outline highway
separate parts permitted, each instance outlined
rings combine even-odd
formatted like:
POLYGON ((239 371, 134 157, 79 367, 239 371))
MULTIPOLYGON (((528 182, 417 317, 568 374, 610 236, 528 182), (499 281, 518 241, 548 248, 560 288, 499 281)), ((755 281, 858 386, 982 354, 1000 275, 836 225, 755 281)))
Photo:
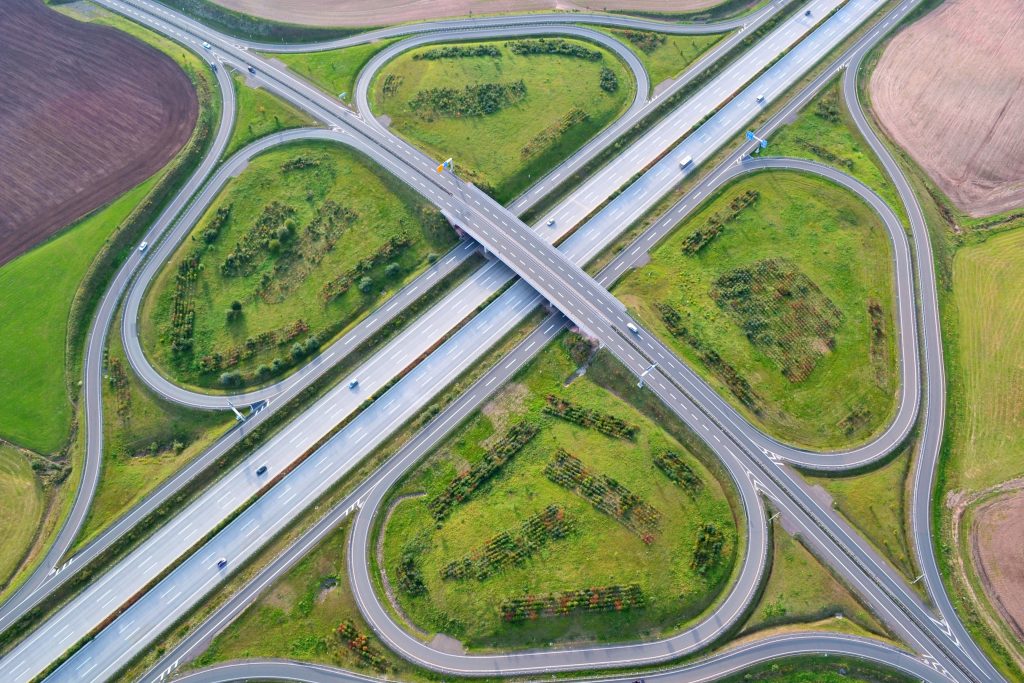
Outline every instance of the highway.
MULTIPOLYGON (((574 680, 601 683, 633 683, 638 680, 660 683, 699 683, 718 680, 767 662, 802 656, 846 657, 876 663, 918 680, 939 683, 947 680, 906 652, 874 640, 858 637, 807 632, 771 637, 749 644, 729 649, 688 664, 675 666, 654 672, 638 672, 629 676, 579 678, 574 680)), ((293 681, 304 683, 375 683, 380 680, 329 666, 283 660, 247 660, 240 662, 229 662, 182 674, 174 680, 184 683, 227 683, 246 680, 293 681)))
MULTIPOLYGON (((548 241, 538 238, 537 234, 525 228, 525 233, 522 229, 518 230, 523 234, 518 234, 512 228, 518 228, 515 222, 510 221, 508 216, 503 212, 501 207, 497 207, 497 213, 493 211, 487 212, 489 218, 484 216, 483 212, 472 209, 469 205, 469 201, 475 204, 478 200, 481 206, 485 206, 488 200, 484 197, 478 196, 473 188, 461 188, 450 179, 448 180, 455 185, 461 200, 456 200, 454 195, 446 202, 449 203, 449 210, 455 212, 451 214, 459 219, 466 218, 464 226, 475 234, 477 238, 494 251, 504 256, 506 261, 513 264, 514 269, 518 270, 534 288, 542 292, 549 298, 557 302, 572 316, 577 317, 584 327, 607 342, 611 349, 615 344, 625 342, 628 346, 621 347, 626 359, 629 360, 629 353, 635 351, 639 353, 639 348, 633 346, 633 351, 627 350, 634 340, 628 337, 624 337, 621 330, 616 330, 614 325, 610 323, 611 317, 605 317, 605 311, 610 316, 618 316, 618 319, 622 319, 621 308, 616 310, 614 306, 614 299, 606 298, 606 293, 598 287, 596 289, 601 291, 587 290, 585 294, 579 289, 564 279, 559 279, 558 276, 553 274, 560 264, 568 269, 567 271, 576 274, 582 273, 571 269, 572 267, 571 262, 561 257, 558 251, 551 249, 548 241), (537 273, 543 273, 553 277, 553 284, 550 286, 539 280, 541 275, 537 273), (599 308, 593 305, 593 301, 600 301, 604 308, 604 312, 599 308), (540 266, 544 270, 538 270, 530 271, 529 268, 540 266), (547 259, 547 265, 541 263, 543 259, 547 259), (515 236, 517 240, 514 240, 509 236, 515 236), (522 267, 517 268, 515 267, 517 263, 522 267), (591 313, 594 316, 588 316, 587 313, 591 313), (468 194, 462 195, 463 191, 468 194), (468 197, 468 201, 464 198, 468 197)), ((710 431, 720 426, 709 427, 707 422, 700 422, 701 419, 695 416, 697 411, 714 411, 705 406, 702 408, 698 401, 693 401, 687 402, 687 399, 683 397, 674 397, 672 394, 672 386, 682 386, 686 384, 687 378, 679 373, 673 375, 672 368, 665 368, 669 372, 664 378, 669 384, 663 387, 666 400, 673 408, 681 413, 689 410, 692 417, 689 419, 695 420, 694 425, 703 425, 706 431, 710 431)), ((771 481, 761 481, 759 478, 759 486, 766 490, 773 499, 777 496, 782 497, 775 501, 778 503, 787 497, 795 496, 791 490, 787 490, 787 485, 792 482, 786 480, 786 477, 772 470, 766 470, 762 469, 762 473, 771 481)), ((913 628, 906 634, 911 642, 915 641, 920 645, 922 644, 920 640, 916 640, 915 633, 922 632, 925 638, 932 638, 934 642, 942 644, 942 635, 935 636, 932 631, 924 621, 920 613, 915 611, 913 605, 909 605, 912 612, 912 616, 915 623, 913 628)), ((827 518, 824 522, 825 529, 823 537, 822 546, 827 546, 831 544, 841 545, 845 544, 849 546, 852 542, 852 547, 856 549, 857 545, 853 538, 847 539, 841 538, 846 534, 846 530, 841 527, 838 529, 828 526, 827 518), (839 537, 840 544, 836 542, 836 537, 839 537)), ((94 643, 102 638, 104 634, 115 631, 115 626, 121 623, 121 627, 117 634, 114 638, 122 638, 126 640, 132 638, 134 633, 138 632, 138 627, 132 632, 132 623, 124 622, 124 616, 116 621, 114 626, 101 632, 97 638, 89 643, 87 647, 91 647, 94 643)), ((753 456, 753 450, 745 449, 744 445, 738 442, 744 439, 732 434, 719 430, 723 436, 734 440, 740 451, 745 450, 745 456, 740 455, 748 459, 749 463, 758 467, 770 467, 763 462, 763 458, 760 459, 753 456)), ((83 659, 76 654, 65 667, 58 671, 55 678, 59 679, 60 672, 74 663, 78 665, 77 675, 95 675, 88 673, 93 671, 93 668, 86 669, 86 667, 92 664, 92 659, 87 656, 83 659)), ((889 597, 889 599, 895 602, 899 602, 906 596, 899 596, 900 589, 899 582, 888 582, 896 585, 895 590, 890 586, 883 586, 883 590, 889 597), (897 599, 891 597, 890 593, 896 595, 897 599)), ((812 509, 809 514, 806 510, 801 509, 791 513, 798 517, 802 515, 811 518, 811 522, 817 524, 821 523, 819 512, 812 509)), ((871 558, 869 553, 865 553, 864 557, 853 558, 853 564, 865 564, 869 565, 873 562, 876 562, 876 558, 871 558)), ((435 183, 434 193, 438 196, 434 198, 439 205, 444 204, 445 201, 439 194, 441 190, 441 185, 435 183)), ((741 483, 744 475, 736 474, 737 482, 742 488, 747 489, 751 488, 750 481, 746 484, 741 483)), ((949 668, 945 661, 946 657, 943 652, 936 652, 935 656, 943 661, 939 666, 949 668)), ((876 582, 876 585, 880 584, 886 584, 885 577, 869 577, 870 580, 876 582)), ((567 245, 580 242, 574 239, 584 232, 582 230, 565 244, 567 245)), ((843 11, 858 4, 855 2, 850 2, 837 16, 843 15, 843 11)), ((706 143, 712 148, 714 143, 709 135, 709 139, 703 140, 700 143, 706 143)), ((282 498, 288 493, 288 489, 281 489, 276 485, 273 490, 284 490, 285 494, 283 494, 278 498, 282 498)), ((779 61, 779 65, 787 60, 796 50, 779 61)), ((68 635, 61 632, 57 632, 53 634, 56 638, 68 635)), ((7 657, 0 663, 0 667, 6 664, 12 657, 7 657)), ((200 590, 205 589, 207 584, 215 580, 209 580, 204 584, 200 586, 200 590)), ((604 648, 598 656, 605 656, 605 651, 614 648, 604 648)), ((656 352, 665 350, 652 345, 651 348, 656 352)), ((630 368, 639 373, 635 361, 630 368)), ((246 537, 253 535, 252 527, 250 525, 250 531, 246 533, 246 537)), ((126 617, 142 600, 126 612, 126 617)), ((397 173, 409 173, 409 169, 403 170, 399 169, 397 173)), ((308 462, 312 461, 321 451, 317 451, 308 462)), ((349 427, 355 425, 358 420, 363 415, 360 415, 349 427)), ((237 525, 232 522, 224 531, 237 525)), ((263 500, 273 497, 272 493, 270 496, 259 500, 261 504, 263 500)), ((528 290, 523 286, 516 285, 521 290, 528 290)), ((651 174, 658 169, 657 165, 651 170, 651 174)), ((729 109, 728 105, 721 111, 724 113, 729 109)), ((159 628, 164 622, 159 623, 153 628, 159 628)), ((378 404, 385 400, 387 395, 377 402, 378 404)), ((302 469, 303 466, 293 472, 293 475, 302 469)), ((154 592, 149 593, 143 599, 150 597, 154 592)), ((821 512, 826 518, 829 516, 826 512, 821 512)), ((797 495, 797 504, 802 503, 797 495)), ((781 467, 777 468, 784 474, 785 472, 781 467)), ((725 452, 730 453, 728 447, 725 447, 725 452)), ((71 675, 73 676, 68 669, 66 676, 71 675)), ((632 187, 623 195, 625 195, 634 188, 632 187)), ((757 489, 754 489, 754 495, 757 496, 757 489)), ((352 143, 352 139, 347 139, 348 143, 352 143)), ((486 311, 477 317, 483 317, 486 311)), ((359 515, 360 519, 368 515, 359 515)), ((718 438, 718 431, 713 435, 718 438)), ((390 404, 384 402, 385 408, 390 404)), ((772 73, 771 69, 765 77, 772 73)), ((586 282, 582 277, 580 282, 586 282)), ((473 318, 473 323, 475 323, 477 318, 473 318)), ((646 335, 644 339, 650 341, 646 335)), ((264 529, 260 529, 261 536, 264 529)), ((65 625, 65 629, 72 630, 65 625)), ((414 373, 420 370, 419 366, 414 373)), ((531 303, 537 302, 535 298, 531 303)), ((712 119, 713 122, 719 115, 712 119)), ((755 506, 760 510, 760 505, 755 506)), ((240 518, 245 517, 245 512, 240 518)), ((750 109, 749 103, 746 109, 750 109)), ((458 334, 453 341, 460 336, 458 334)), ((984 680, 980 676, 978 680, 984 680)), ((922 649, 928 650, 927 646, 922 649)), ((615 203, 613 201, 609 208, 615 203)), ((395 388, 401 385, 400 382, 395 388)), ((810 527, 809 531, 814 532, 810 527)), ((868 570, 864 573, 871 573, 868 570)), ((911 5, 914 3, 904 3, 911 5)), ((81 651, 85 653, 85 648, 81 651)), ((740 459, 735 461, 739 463, 740 459)), ((869 567, 870 570, 875 567, 869 567)), ((866 587, 865 590, 871 590, 866 587)), ((741 117, 736 118, 738 121, 741 117)), ((169 594, 165 593, 165 597, 169 594)), ((884 566, 883 573, 885 573, 884 566)))

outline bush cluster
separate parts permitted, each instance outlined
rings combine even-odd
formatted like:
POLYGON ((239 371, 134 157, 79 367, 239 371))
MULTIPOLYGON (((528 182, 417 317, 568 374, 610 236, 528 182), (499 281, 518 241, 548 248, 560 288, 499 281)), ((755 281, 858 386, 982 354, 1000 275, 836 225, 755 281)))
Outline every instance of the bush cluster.
POLYGON ((380 650, 370 645, 369 637, 358 630, 352 620, 345 620, 338 628, 336 633, 341 642, 365 664, 382 673, 386 673, 389 668, 388 662, 380 650))
POLYGON ((436 496, 428 501, 428 506, 434 518, 439 522, 445 518, 456 505, 464 501, 483 484, 492 477, 539 432, 539 427, 530 421, 521 421, 511 426, 507 431, 483 456, 480 461, 467 470, 459 474, 436 496))
POLYGON ((650 54, 666 43, 666 35, 648 31, 622 30, 619 33, 646 54, 650 54))
POLYGON ((583 110, 575 106, 557 121, 536 135, 521 148, 521 157, 525 159, 533 156, 546 150, 560 137, 572 127, 588 120, 590 116, 583 110))
POLYGON ((691 467, 681 459, 677 453, 667 450, 663 450, 656 455, 654 461, 657 467, 663 471, 669 479, 678 484, 693 497, 697 496, 703 488, 703 481, 691 467))
POLYGON ((597 474, 586 467, 580 460, 563 449, 559 449, 554 457, 545 468, 545 475, 553 482, 579 495, 587 500, 597 509, 611 516, 632 531, 638 533, 646 545, 654 542, 654 534, 660 522, 661 513, 616 480, 603 474, 597 474))
POLYGON ((467 85, 460 89, 446 87, 421 90, 410 101, 409 105, 412 110, 426 114, 433 114, 450 117, 464 117, 483 116, 493 114, 510 105, 522 100, 526 93, 525 81, 521 80, 502 83, 491 82, 467 85))
POLYGON ((606 92, 613 93, 617 91, 619 86, 619 82, 617 76, 613 70, 605 66, 602 66, 600 74, 600 88, 606 92))
POLYGON ((611 437, 634 441, 640 428, 612 415, 591 409, 586 408, 562 398, 549 394, 546 398, 544 413, 555 416, 583 427, 593 429, 611 437))
POLYGON ((762 399, 744 377, 731 364, 727 362, 714 350, 710 348, 684 325, 680 313, 670 305, 665 303, 655 303, 657 309, 668 330, 673 336, 682 340, 695 350, 703 363, 724 382, 741 403, 757 415, 762 414, 762 399))
POLYGON ((583 59, 589 61, 598 61, 602 59, 602 55, 600 51, 588 48, 578 43, 558 38, 539 38, 534 40, 525 40, 511 41, 504 44, 515 54, 525 56, 547 54, 553 54, 583 59))
POLYGON ((691 566, 699 575, 705 576, 718 565, 725 542, 724 536, 717 526, 711 523, 705 523, 699 531, 691 566))
POLYGON ((748 190, 733 199, 730 203, 728 211, 720 212, 714 214, 708 218, 704 225, 699 227, 684 240, 682 249, 684 253, 692 255, 697 253, 721 233, 725 226, 734 219, 747 208, 753 205, 761 197, 757 190, 748 190))
POLYGON ((417 554, 408 549, 403 551, 397 570, 397 584, 400 589, 412 596, 417 596, 426 594, 427 590, 417 559, 417 554))
POLYGON ((648 602, 639 584, 615 585, 585 588, 565 591, 559 593, 539 596, 529 595, 503 601, 500 610, 504 621, 512 623, 536 619, 540 617, 561 616, 581 612, 596 612, 619 611, 644 607, 648 602))
POLYGON ((361 292, 367 293, 373 288, 373 280, 368 275, 371 270, 380 265, 397 257, 413 243, 408 237, 392 237, 370 256, 359 261, 353 268, 325 283, 321 289, 320 296, 324 303, 330 302, 346 293, 355 281, 361 292))
POLYGON ((575 527, 575 521, 558 505, 550 505, 542 511, 528 518, 516 529, 502 531, 481 547, 462 558, 448 563, 441 571, 442 578, 448 580, 459 580, 469 578, 483 580, 512 564, 521 564, 538 550, 550 541, 565 538, 575 527))
POLYGON ((429 60, 452 59, 472 57, 501 57, 501 53, 499 49, 492 45, 471 45, 467 46, 459 45, 452 45, 428 50, 414 55, 413 60, 429 60))

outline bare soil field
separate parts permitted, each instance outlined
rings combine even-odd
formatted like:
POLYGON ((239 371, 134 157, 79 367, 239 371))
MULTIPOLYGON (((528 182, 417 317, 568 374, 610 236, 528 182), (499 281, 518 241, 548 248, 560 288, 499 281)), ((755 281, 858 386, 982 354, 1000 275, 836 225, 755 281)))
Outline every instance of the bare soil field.
POLYGON ((478 14, 490 14, 514 11, 560 10, 637 10, 678 13, 704 9, 721 4, 724 0, 215 0, 219 5, 244 13, 278 21, 315 26, 374 26, 478 14))
POLYGON ((972 557, 989 599, 996 607, 1006 622, 1020 640, 1024 641, 1024 547, 1020 542, 1024 535, 1024 489, 982 505, 976 511, 971 531, 971 545, 972 557))
POLYGON ((877 117, 889 135, 913 157, 961 210, 975 217, 999 213, 1024 204, 1024 112, 1024 22, 1024 4, 1017 0, 950 0, 897 35, 886 48, 870 80, 869 91, 877 117))
POLYGON ((38 0, 5 0, 0 28, 0 141, 0 264, 12 259, 76 219, 107 202, 159 170, 187 142, 198 116, 198 102, 189 78, 172 59, 116 29, 77 22, 46 7, 38 0))

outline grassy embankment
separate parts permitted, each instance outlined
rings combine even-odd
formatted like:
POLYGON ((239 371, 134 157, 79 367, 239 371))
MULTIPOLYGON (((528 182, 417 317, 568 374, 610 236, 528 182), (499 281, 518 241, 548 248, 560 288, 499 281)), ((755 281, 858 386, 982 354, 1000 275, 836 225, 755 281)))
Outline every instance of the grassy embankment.
POLYGON ((44 511, 45 497, 40 484, 33 471, 29 455, 6 443, 0 442, 0 540, 0 585, 8 579, 15 571, 32 544, 44 511))
POLYGON ((596 28, 620 40, 635 52, 647 71, 650 81, 652 90, 656 90, 660 84, 679 75, 691 64, 722 39, 727 34, 689 35, 674 35, 648 31, 596 28))
POLYGON ((334 50, 305 53, 273 53, 265 56, 280 61, 294 71, 339 100, 346 103, 352 103, 356 79, 363 66, 378 52, 399 39, 388 39, 334 50), (345 98, 340 96, 345 92, 345 98))
MULTIPOLYGON (((75 487, 61 484, 65 479, 56 472, 76 464, 84 444, 80 433, 69 438, 74 408, 69 398, 77 395, 77 383, 70 380, 77 374, 82 343, 92 309, 106 281, 164 201, 182 181, 206 143, 210 123, 217 117, 216 85, 202 60, 161 36, 99 8, 89 8, 88 12, 65 6, 57 9, 74 18, 109 26, 128 33, 172 57, 194 83, 200 100, 200 122, 188 145, 158 173, 72 225, 38 247, 0 268, 0 317, 19 333, 3 335, 0 384, 9 390, 0 409, 0 435, 46 456, 29 455, 41 476, 45 501, 43 514, 26 514, 18 518, 36 538, 22 567, 30 568, 39 557, 69 504, 75 487)), ((25 554, 5 546, 1 554, 20 562, 25 554)), ((17 584, 16 577, 6 585, 8 590, 17 584)))
MULTIPOLYGON (((636 86, 629 71, 612 52, 581 41, 548 38, 546 43, 561 41, 582 56, 559 54, 515 54, 506 40, 420 48, 402 54, 379 71, 372 86, 371 99, 375 114, 389 116, 392 129, 436 159, 454 158, 457 174, 483 188, 503 203, 516 196, 535 179, 567 157, 625 110, 634 95, 636 86), (418 57, 444 48, 460 50, 489 50, 491 55, 427 59, 418 57), (611 92, 602 87, 602 73, 611 72, 617 85, 611 92), (521 81, 521 91, 509 91, 521 81)), ((512 43, 541 44, 540 40, 532 39, 512 43)))
POLYGON ((260 88, 247 85, 244 77, 238 74, 232 74, 237 100, 237 112, 231 136, 223 156, 227 158, 250 142, 270 134, 293 128, 316 125, 315 121, 308 115, 297 110, 289 104, 260 88))
POLYGON ((422 270, 432 255, 445 252, 457 239, 445 220, 416 194, 357 153, 332 143, 308 142, 278 148, 261 155, 227 185, 154 282, 144 304, 140 334, 149 355, 166 374, 192 385, 235 387, 279 378, 330 342, 422 270))
POLYGON ((633 406, 599 387, 587 374, 564 386, 576 368, 564 341, 541 354, 393 491, 395 506, 383 532, 383 563, 401 608, 420 629, 452 635, 471 647, 519 647, 565 640, 618 640, 649 637, 679 628, 714 602, 732 571, 736 555, 736 526, 726 495, 713 475, 669 434, 633 406), (500 608, 503 601, 528 595, 539 596, 575 589, 636 583, 647 599, 646 607, 590 614, 546 616, 516 624, 506 621, 500 608), (563 537, 552 537, 516 560, 463 578, 442 578, 447 564, 478 552, 504 529, 516 537, 523 522, 551 505, 558 505, 572 529, 563 537), (659 522, 648 527, 640 523, 640 511, 623 518, 598 511, 586 498, 551 478, 548 468, 561 448, 580 460, 597 477, 607 474, 658 512, 659 522), (483 454, 524 419, 539 427, 540 431, 480 488, 439 518, 430 501, 461 487, 452 478, 486 461, 483 454), (551 394, 638 426, 635 439, 614 438, 545 413, 546 396, 551 394), (694 494, 675 484, 654 464, 654 457, 667 450, 677 453, 699 482, 694 494), (712 524, 723 545, 705 566, 694 555, 703 526, 712 524))
POLYGON ((886 630, 875 618, 831 572, 801 543, 787 532, 776 522, 773 528, 771 570, 760 598, 739 633, 740 637, 779 627, 812 626, 817 629, 836 630, 857 635, 886 636, 886 630), (843 619, 835 618, 840 613, 843 619))
POLYGON ((626 276, 615 289, 617 295, 739 409, 777 438, 813 447, 833 447, 864 440, 890 420, 896 383, 893 345, 891 247, 879 219, 868 207, 843 189, 816 178, 788 172, 768 172, 732 182, 653 250, 651 262, 626 276), (749 205, 735 209, 729 207, 740 197, 754 198, 749 205), (725 221, 716 235, 711 217, 725 221), (693 241, 696 230, 709 239, 693 241), (744 290, 743 282, 754 283, 750 291, 744 290), (672 310, 680 317, 670 325, 672 310))

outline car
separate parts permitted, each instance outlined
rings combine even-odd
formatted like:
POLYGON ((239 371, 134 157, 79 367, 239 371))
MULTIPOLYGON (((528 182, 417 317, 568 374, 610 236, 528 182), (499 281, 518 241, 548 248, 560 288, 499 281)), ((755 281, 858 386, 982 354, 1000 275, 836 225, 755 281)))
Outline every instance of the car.
POLYGON ((553 226, 555 224, 555 220, 556 219, 552 218, 547 221, 546 225, 549 227, 553 226))
POLYGON ((261 465, 256 471, 256 476, 261 476, 266 473, 268 469, 266 465, 261 465))
POLYGON ((216 72, 217 70, 217 64, 214 62, 210 62, 209 65, 212 71, 216 72))
POLYGON ((217 566, 220 570, 221 569, 225 568, 227 564, 227 559, 224 557, 219 558, 217 562, 217 566))
POLYGON ((693 160, 692 156, 688 155, 682 159, 679 164, 680 169, 684 169, 691 164, 693 160))
POLYGON ((148 246, 148 241, 144 241, 139 244, 138 249, 139 252, 145 252, 148 246))
POLYGON ((804 12, 804 16, 809 17, 812 15, 811 9, 810 11, 809 9, 804 12))
POLYGON ((204 41, 202 44, 202 47, 207 50, 212 50, 212 45, 208 42, 204 41))
POLYGON ((257 73, 255 68, 253 66, 249 66, 248 68, 248 72, 255 75, 257 73))
POLYGON ((635 335, 639 335, 639 330, 637 326, 631 322, 630 322, 628 323, 627 324, 627 329, 632 333, 635 335))
POLYGON ((759 103, 763 103, 765 100, 765 96, 764 94, 761 94, 757 95, 756 100, 759 103))
POLYGON ((349 382, 348 386, 350 389, 354 389, 359 385, 359 381, 358 379, 354 379, 349 382))

